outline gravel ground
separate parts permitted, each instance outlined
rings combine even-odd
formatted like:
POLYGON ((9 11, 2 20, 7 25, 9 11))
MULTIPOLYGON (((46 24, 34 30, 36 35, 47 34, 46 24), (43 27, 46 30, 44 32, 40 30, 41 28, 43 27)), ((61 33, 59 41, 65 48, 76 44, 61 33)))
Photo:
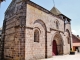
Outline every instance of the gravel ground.
POLYGON ((78 53, 74 55, 69 55, 57 56, 53 56, 52 58, 44 59, 40 59, 43 60, 80 60, 80 53, 78 53))

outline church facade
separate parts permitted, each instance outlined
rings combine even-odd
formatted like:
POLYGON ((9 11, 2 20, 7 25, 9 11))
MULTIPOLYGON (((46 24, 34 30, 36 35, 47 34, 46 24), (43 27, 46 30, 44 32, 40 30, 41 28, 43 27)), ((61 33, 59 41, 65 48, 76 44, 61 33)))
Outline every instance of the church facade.
POLYGON ((55 7, 52 8, 51 11, 49 11, 46 9, 40 6, 33 2, 28 0, 24 1, 20 0, 12 0, 11 4, 10 4, 5 13, 5 17, 4 21, 3 26, 2 38, 4 42, 4 51, 3 49, 4 55, 3 53, 4 57, 2 58, 10 60, 35 60, 40 59, 47 58, 51 57, 55 55, 60 55, 69 54, 70 50, 72 47, 72 42, 71 25, 71 19, 70 19, 64 15, 55 7))

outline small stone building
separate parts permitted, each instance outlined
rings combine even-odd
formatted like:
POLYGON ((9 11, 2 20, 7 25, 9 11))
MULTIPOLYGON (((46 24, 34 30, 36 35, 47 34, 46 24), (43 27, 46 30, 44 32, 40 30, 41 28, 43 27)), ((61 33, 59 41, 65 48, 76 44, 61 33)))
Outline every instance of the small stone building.
POLYGON ((60 55, 69 54, 70 50, 72 46, 72 40, 71 36, 72 38, 71 29, 71 19, 70 19, 64 15, 55 7, 52 8, 51 11, 49 11, 46 9, 29 0, 23 0, 25 1, 19 0, 12 0, 11 4, 10 4, 5 13, 5 16, 3 25, 3 29, 2 38, 4 42, 4 51, 3 49, 4 54, 2 55, 4 55, 4 59, 11 60, 35 60, 40 59, 47 58, 51 57, 55 55, 60 55))
POLYGON ((72 34, 72 40, 73 50, 79 52, 80 52, 80 39, 79 35, 75 36, 77 35, 72 34))

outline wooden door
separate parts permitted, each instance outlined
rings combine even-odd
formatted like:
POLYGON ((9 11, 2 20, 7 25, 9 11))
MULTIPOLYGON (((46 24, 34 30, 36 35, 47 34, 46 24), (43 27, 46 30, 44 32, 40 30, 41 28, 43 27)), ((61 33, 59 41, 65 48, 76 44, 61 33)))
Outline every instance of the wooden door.
POLYGON ((52 52, 53 55, 57 55, 58 54, 57 49, 57 44, 55 40, 53 40, 52 52))

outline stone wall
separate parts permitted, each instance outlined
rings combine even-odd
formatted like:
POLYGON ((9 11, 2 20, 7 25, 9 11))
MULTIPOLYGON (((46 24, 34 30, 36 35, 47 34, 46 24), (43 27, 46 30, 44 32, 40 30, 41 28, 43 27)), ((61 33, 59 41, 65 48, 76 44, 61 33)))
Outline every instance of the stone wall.
POLYGON ((6 23, 2 24, 6 26, 3 26, 4 32, 1 34, 5 35, 3 36, 4 44, 4 59, 11 60, 24 60, 25 54, 24 55, 25 47, 24 48, 25 40, 25 30, 24 26, 25 28, 26 14, 25 16, 26 10, 26 3, 19 0, 12 0, 11 4, 10 4, 5 13, 5 22, 6 23))
MULTIPOLYGON (((70 45, 70 44, 67 43, 67 39, 65 34, 64 25, 64 20, 59 18, 56 16, 54 16, 41 10, 40 6, 34 5, 36 4, 30 4, 28 1, 27 8, 26 12, 27 10, 26 15, 27 15, 26 22, 26 36, 25 40, 26 38, 25 45, 25 58, 26 60, 33 59, 34 60, 44 58, 47 56, 48 57, 52 57, 52 42, 57 31, 58 32, 61 34, 63 41, 64 45, 63 43, 63 52, 64 54, 68 54, 70 50, 70 45), (35 28, 39 28, 40 32, 41 31, 39 43, 34 42, 34 32, 35 28), (59 29, 56 28, 56 21, 59 21, 59 29), (68 48, 69 50, 67 50, 68 48), (46 33, 43 33, 44 32, 46 33)), ((69 25, 68 27, 70 27, 69 25)), ((71 30, 70 31, 71 33, 71 30)))

